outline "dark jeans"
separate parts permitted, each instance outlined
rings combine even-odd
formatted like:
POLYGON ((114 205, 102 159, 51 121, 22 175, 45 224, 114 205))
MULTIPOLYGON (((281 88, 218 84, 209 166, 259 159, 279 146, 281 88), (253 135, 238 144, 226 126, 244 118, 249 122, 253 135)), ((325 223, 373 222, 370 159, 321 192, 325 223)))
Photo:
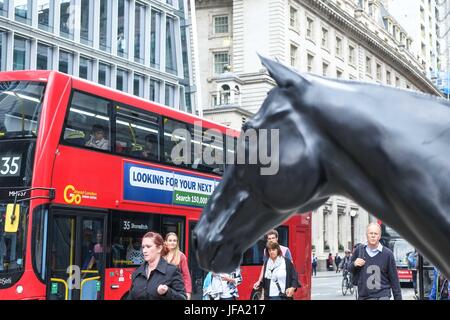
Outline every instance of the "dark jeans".
POLYGON ((316 275, 316 273, 317 265, 312 265, 312 274, 315 275, 316 275))

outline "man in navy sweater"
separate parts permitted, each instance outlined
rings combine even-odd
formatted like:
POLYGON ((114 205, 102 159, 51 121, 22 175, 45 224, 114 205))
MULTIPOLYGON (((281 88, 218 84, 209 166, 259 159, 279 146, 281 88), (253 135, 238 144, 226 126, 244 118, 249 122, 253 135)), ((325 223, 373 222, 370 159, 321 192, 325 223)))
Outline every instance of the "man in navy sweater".
POLYGON ((349 270, 353 275, 357 277, 358 297, 359 300, 389 300, 392 292, 395 300, 402 300, 401 290, 396 267, 395 259, 391 250, 385 247, 380 244, 381 232, 381 227, 376 223, 370 223, 367 228, 367 245, 362 245, 356 248, 349 270))

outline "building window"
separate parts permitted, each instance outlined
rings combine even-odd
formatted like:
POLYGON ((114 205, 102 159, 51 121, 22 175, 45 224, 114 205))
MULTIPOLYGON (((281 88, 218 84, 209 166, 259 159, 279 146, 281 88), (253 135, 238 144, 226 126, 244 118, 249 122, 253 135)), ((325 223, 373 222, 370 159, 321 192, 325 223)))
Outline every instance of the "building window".
POLYGON ((80 39, 81 43, 92 46, 93 42, 92 41, 93 19, 93 11, 94 13, 93 5, 93 1, 89 0, 81 0, 81 4, 80 8, 81 12, 80 39))
POLYGON ((372 61, 371 57, 366 57, 366 74, 370 75, 371 77, 372 73, 372 61))
POLYGON ((118 14, 117 37, 117 55, 121 57, 128 57, 128 28, 129 4, 128 0, 118 0, 118 14))
POLYGON ((15 2, 14 3, 15 16, 15 20, 19 22, 31 25, 32 7, 32 0, 11 0, 15 2))
POLYGON ((328 76, 329 63, 327 62, 323 62, 322 65, 322 72, 323 76, 328 76))
POLYGON ((221 16, 215 16, 214 19, 214 33, 217 34, 222 34, 229 33, 229 18, 227 15, 223 15, 221 16))
POLYGON ((382 67, 381 65, 377 63, 376 66, 376 74, 377 80, 381 81, 382 79, 382 67))
POLYGON ((3 16, 7 16, 8 10, 8 0, 0 0, 0 15, 3 16))
POLYGON ((83 57, 80 57, 79 62, 79 77, 88 80, 92 80, 92 64, 93 64, 91 59, 83 57))
POLYGON ((100 15, 99 38, 99 46, 101 50, 105 51, 110 52, 111 48, 111 4, 110 0, 100 0, 100 15))
POLYGON ((167 84, 166 82, 165 89, 165 105, 172 107, 175 107, 175 86, 171 84, 167 84))
POLYGON ((389 85, 391 85, 392 81, 391 83, 391 73, 390 71, 386 71, 386 83, 389 85))
POLYGON ((118 67, 116 75, 116 89, 125 92, 129 91, 128 90, 128 72, 125 70, 119 69, 118 67))
POLYGON ((14 39, 13 63, 13 70, 22 70, 29 69, 30 49, 30 40, 21 37, 15 36, 14 39))
POLYGON ((336 75, 337 79, 342 79, 343 77, 343 71, 338 69, 336 71, 336 75))
POLYGON ((73 33, 74 25, 73 27, 74 15, 74 9, 75 3, 74 5, 73 0, 60 0, 60 34, 61 36, 66 38, 73 39, 73 33))
POLYGON ((152 11, 151 18, 151 49, 150 56, 151 66, 158 69, 160 68, 160 54, 161 32, 161 13, 157 11, 152 11))
POLYGON ((306 37, 312 40, 313 40, 314 28, 314 20, 308 17, 307 18, 307 24, 306 37))
POLYGON ((110 86, 111 82, 111 75, 110 71, 111 69, 110 65, 103 63, 99 63, 98 72, 98 83, 106 86, 110 86))
POLYGON ((135 16, 134 49, 134 61, 143 64, 144 62, 144 54, 145 32, 145 7, 136 2, 135 7, 135 16))
POLYGON ((292 68, 297 66, 297 55, 298 49, 296 45, 291 44, 290 47, 290 60, 292 68))
POLYGON ((166 17, 166 72, 177 75, 177 57, 175 37, 175 20, 170 17, 166 17))
POLYGON ((336 37, 336 56, 338 57, 342 57, 343 52, 342 43, 342 39, 340 37, 336 37))
POLYGON ((186 112, 186 106, 185 95, 186 97, 185 91, 185 87, 183 86, 179 86, 179 109, 186 112))
POLYGON ((396 87, 400 87, 400 78, 396 76, 395 79, 395 85, 396 87))
POLYGON ((322 47, 327 49, 329 48, 328 31, 326 28, 322 28, 322 37, 321 41, 322 47))
POLYGON ((349 45, 349 53, 348 51, 349 57, 349 64, 354 65, 355 65, 356 58, 355 55, 355 47, 351 45, 349 45))
POLYGON ((314 56, 310 54, 307 54, 307 71, 309 72, 313 72, 314 56))
POLYGON ((45 45, 41 43, 38 43, 37 48, 36 69, 39 70, 52 70, 52 47, 45 45))
POLYGON ((223 52, 218 52, 214 53, 214 73, 217 74, 221 74, 225 72, 225 66, 226 68, 229 64, 229 55, 227 51, 223 52))
POLYGON ((156 102, 160 102, 160 93, 161 85, 159 80, 154 79, 150 79, 150 100, 156 102))
POLYGON ((0 69, 1 71, 5 71, 6 69, 6 54, 7 42, 6 44, 7 38, 7 33, 3 31, 0 31, 0 69))
POLYGON ((38 0, 37 2, 38 20, 38 28, 43 30, 45 31, 52 32, 53 28, 53 18, 54 4, 53 0, 38 0))
POLYGON ((134 75, 133 86, 133 94, 140 97, 143 97, 144 93, 144 76, 136 74, 134 75))
POLYGON ((69 74, 72 74, 73 70, 72 71, 73 61, 73 54, 65 51, 60 51, 59 54, 59 61, 58 70, 61 72, 69 74))
POLYGON ((298 21, 297 19, 298 13, 297 9, 291 6, 290 9, 290 27, 294 29, 298 29, 298 21))

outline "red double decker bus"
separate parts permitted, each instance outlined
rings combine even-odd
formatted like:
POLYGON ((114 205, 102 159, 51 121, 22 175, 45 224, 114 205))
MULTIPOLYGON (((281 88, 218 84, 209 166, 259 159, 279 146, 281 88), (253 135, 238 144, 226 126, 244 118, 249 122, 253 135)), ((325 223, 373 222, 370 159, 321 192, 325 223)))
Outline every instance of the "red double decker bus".
MULTIPOLYGON (((179 140, 188 138, 177 135, 176 129, 182 129, 191 135, 192 150, 201 145, 200 149, 209 147, 219 158, 234 152, 235 140, 239 133, 215 123, 117 91, 54 71, 19 71, 0 73, 0 299, 34 299, 77 300, 126 299, 131 283, 131 274, 143 261, 140 245, 141 237, 150 230, 165 234, 175 232, 179 238, 180 249, 187 254, 193 285, 193 299, 201 299, 204 271, 199 268, 190 247, 190 235, 209 197, 219 182, 223 166, 194 160, 191 165, 180 164, 171 157, 171 151, 179 140), (202 129, 193 125, 201 121, 202 129)), ((311 284, 310 256, 311 248, 311 231, 310 214, 292 218, 279 227, 281 244, 290 246, 303 287, 297 292, 297 298, 309 299, 311 284)), ((252 285, 259 274, 262 257, 261 242, 245 252, 241 269, 244 281, 239 287, 241 299, 249 299, 252 285)))

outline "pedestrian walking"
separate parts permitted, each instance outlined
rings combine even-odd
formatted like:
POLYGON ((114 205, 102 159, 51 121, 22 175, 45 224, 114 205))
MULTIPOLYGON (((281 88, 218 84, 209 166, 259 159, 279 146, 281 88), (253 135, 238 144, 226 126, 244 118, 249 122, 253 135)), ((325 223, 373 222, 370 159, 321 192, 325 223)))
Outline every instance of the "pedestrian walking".
POLYGON ((229 274, 225 273, 217 273, 209 272, 205 278, 203 288, 203 300, 235 300, 239 297, 238 290, 238 286, 242 281, 242 277, 239 266, 235 271, 229 274))
POLYGON ((145 262, 136 270, 132 273, 132 284, 129 295, 129 300, 186 300, 186 293, 181 273, 177 267, 167 262, 162 256, 166 254, 167 249, 164 245, 164 241, 161 235, 155 232, 147 232, 142 239, 142 249, 145 262))
POLYGON ((187 300, 191 299, 192 288, 192 284, 191 277, 188 266, 188 262, 186 257, 183 252, 180 251, 178 238, 177 234, 171 232, 166 235, 165 240, 165 244, 168 250, 166 254, 163 257, 166 261, 178 267, 181 273, 183 278, 183 282, 186 290, 187 300))
POLYGON ((341 258, 338 254, 337 252, 334 259, 334 262, 336 266, 336 273, 339 273, 340 269, 340 264, 342 259, 341 258))
POLYGON ((312 272, 313 276, 316 276, 317 269, 318 259, 315 255, 315 253, 313 253, 312 260, 312 272))
POLYGON ((435 267, 434 266, 434 271, 433 282, 431 290, 429 296, 429 300, 449 300, 450 285, 448 279, 435 267))
POLYGON ((329 253, 327 260, 327 270, 329 271, 333 271, 333 258, 331 253, 329 253))
MULTIPOLYGON (((267 241, 267 243, 278 243, 278 233, 274 228, 266 233, 267 241)), ((288 247, 287 247, 280 245, 280 249, 282 253, 282 255, 293 262, 292 256, 291 252, 288 247)), ((260 275, 257 282, 256 281, 253 287, 255 290, 258 289, 262 281, 264 273, 264 264, 261 270, 260 275)), ((263 260, 263 264, 267 262, 269 256, 266 248, 264 249, 263 260)))
POLYGON ((295 292, 300 286, 298 279, 298 274, 292 262, 282 255, 281 249, 279 244, 275 242, 268 242, 266 247, 269 254, 269 258, 264 265, 264 282, 263 280, 264 296, 265 300, 288 300, 293 298, 295 292))
POLYGON ((395 300, 402 300, 401 290, 394 256, 391 250, 381 245, 380 241, 381 235, 381 228, 379 224, 375 223, 370 223, 367 228, 366 237, 367 235, 367 245, 361 245, 355 249, 355 253, 349 268, 356 280, 358 289, 358 300, 389 300, 391 296, 391 290, 395 300))

